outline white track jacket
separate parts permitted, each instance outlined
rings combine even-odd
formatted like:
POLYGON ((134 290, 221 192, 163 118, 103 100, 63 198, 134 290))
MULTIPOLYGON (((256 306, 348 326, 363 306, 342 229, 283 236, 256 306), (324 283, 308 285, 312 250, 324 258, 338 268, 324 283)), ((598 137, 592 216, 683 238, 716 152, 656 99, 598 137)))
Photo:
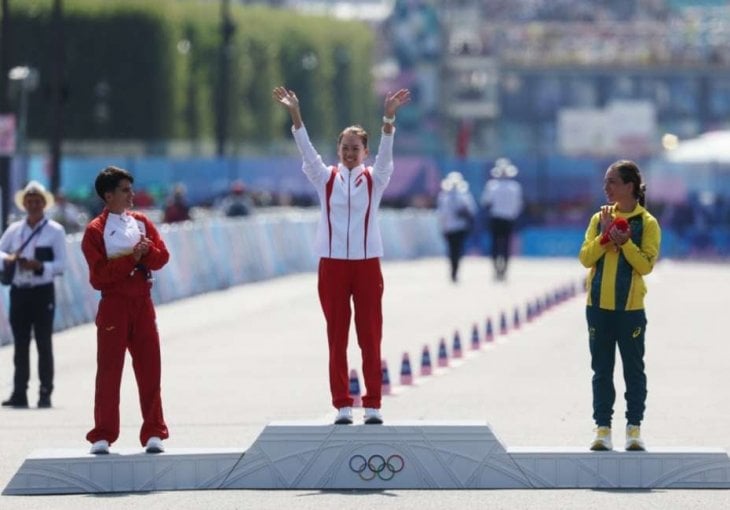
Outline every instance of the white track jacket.
POLYGON ((382 132, 380 143, 373 167, 361 165, 350 170, 342 164, 335 166, 326 166, 312 145, 305 127, 292 131, 298 148, 303 160, 302 170, 316 189, 319 197, 321 213, 318 224, 315 245, 316 254, 320 257, 340 259, 357 260, 380 257, 384 254, 377 214, 382 196, 393 172, 393 159, 392 154, 394 134, 387 135, 382 132))

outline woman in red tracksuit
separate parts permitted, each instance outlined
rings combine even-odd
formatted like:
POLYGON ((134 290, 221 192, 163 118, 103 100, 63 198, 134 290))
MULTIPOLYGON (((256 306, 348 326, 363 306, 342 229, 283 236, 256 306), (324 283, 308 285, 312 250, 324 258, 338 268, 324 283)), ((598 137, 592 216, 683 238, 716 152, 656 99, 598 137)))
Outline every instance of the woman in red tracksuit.
POLYGON ((357 336, 363 359, 363 371, 366 393, 363 398, 365 424, 382 424, 381 405, 381 369, 382 307, 383 282, 379 260, 383 254, 382 241, 378 224, 377 213, 383 193, 393 172, 392 154, 395 114, 398 108, 410 100, 410 93, 406 88, 386 96, 381 138, 377 156, 372 167, 363 165, 368 153, 368 133, 358 125, 345 128, 339 136, 337 151, 340 161, 338 165, 327 166, 311 144, 302 120, 298 99, 294 92, 277 86, 273 92, 274 100, 289 110, 293 124, 292 132, 303 161, 303 171, 317 190, 320 199, 321 211, 315 244, 320 259, 318 281, 319 298, 326 319, 329 348, 329 375, 333 406, 338 410, 335 424, 351 424, 353 400, 349 393, 347 349, 351 313, 350 300, 354 303, 357 336))
POLYGON ((125 170, 111 166, 101 171, 95 182, 95 190, 105 203, 105 208, 86 228, 82 242, 82 250, 89 267, 91 286, 102 292, 96 319, 97 333, 97 369, 94 414, 95 426, 85 437, 92 443, 91 453, 98 454, 108 453, 109 447, 119 436, 119 413, 120 387, 126 349, 130 352, 138 388, 143 421, 139 439, 149 454, 165 451, 161 440, 168 438, 168 430, 163 417, 160 386, 161 374, 160 348, 154 308, 150 293, 152 284, 151 271, 160 269, 169 261, 169 253, 154 225, 145 215, 131 210, 134 196, 132 189, 133 177, 125 170))

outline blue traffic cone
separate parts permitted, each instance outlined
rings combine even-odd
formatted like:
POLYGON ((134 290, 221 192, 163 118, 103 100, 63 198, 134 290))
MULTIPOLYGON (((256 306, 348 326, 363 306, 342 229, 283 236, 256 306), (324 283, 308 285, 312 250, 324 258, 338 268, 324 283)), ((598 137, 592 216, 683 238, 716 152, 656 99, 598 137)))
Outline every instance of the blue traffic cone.
POLYGON ((479 333, 478 326, 475 322, 472 329, 471 344, 471 349, 474 350, 479 350, 481 346, 480 343, 480 338, 479 333))
POLYGON ((392 393, 391 390, 390 378, 386 359, 381 359, 381 395, 389 395, 392 393))
POLYGON ((353 369, 350 371, 349 382, 349 390, 350 396, 353 400, 353 407, 361 407, 362 403, 360 385, 357 371, 353 369))
POLYGON ((407 352, 404 352, 402 360, 400 374, 400 385, 412 385, 413 381, 411 367, 409 357, 407 352))
POLYGON ((494 334, 492 320, 490 316, 487 320, 486 327, 485 342, 493 342, 494 340, 494 334))
POLYGON ((521 325, 520 315, 519 310, 517 307, 515 307, 513 317, 513 329, 519 329, 521 325))
POLYGON ((438 357, 437 363, 439 367, 447 367, 449 363, 448 361, 448 357, 445 339, 442 337, 439 344, 438 357))
POLYGON ((428 345, 424 345, 421 357, 420 375, 427 376, 432 374, 432 364, 428 345))
POLYGON ((456 359, 458 358, 462 358, 463 356, 461 344, 460 335, 458 331, 455 331, 453 336, 452 353, 452 357, 456 359))
POLYGON ((503 310, 500 315, 500 325, 499 334, 502 335, 506 335, 508 331, 508 328, 506 314, 503 310))

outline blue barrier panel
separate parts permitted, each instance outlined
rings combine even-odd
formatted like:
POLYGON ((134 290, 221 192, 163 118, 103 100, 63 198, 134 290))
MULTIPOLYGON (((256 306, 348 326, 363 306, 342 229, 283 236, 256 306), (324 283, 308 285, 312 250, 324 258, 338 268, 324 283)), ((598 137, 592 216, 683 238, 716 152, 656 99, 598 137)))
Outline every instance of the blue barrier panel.
POLYGON ((521 230, 519 234, 521 246, 521 254, 527 256, 550 257, 554 256, 565 257, 577 257, 585 235, 585 230, 580 228, 570 228, 554 227, 552 228, 526 228, 521 230))
MULTIPOLYGON (((154 273, 155 280, 152 295, 156 303, 164 303, 245 283, 303 271, 316 271, 317 258, 314 252, 314 239, 319 213, 317 209, 265 212, 237 220, 218 217, 203 221, 161 226, 160 232, 171 254, 170 262, 160 271, 154 273)), ((81 234, 67 235, 68 262, 64 276, 56 280, 57 306, 54 329, 58 330, 93 321, 96 315, 99 293, 90 287, 87 266, 80 248, 81 234)), ((387 258, 410 258, 442 254, 442 245, 431 241, 440 237, 434 211, 421 210, 399 212, 387 211, 382 222, 385 227, 384 242, 387 258)), ((8 286, 0 290, 0 345, 13 342, 7 317, 8 305, 8 286)))
MULTIPOLYGON (((154 275, 153 297, 156 303, 164 303, 232 286, 298 272, 316 270, 318 261, 314 251, 314 240, 319 211, 312 208, 269 212, 238 219, 217 217, 202 221, 162 226, 160 230, 171 254, 170 262, 154 275)), ((380 224, 386 260, 399 260, 444 255, 445 246, 434 211, 418 209, 380 211, 380 224)), ((81 234, 68 235, 68 263, 64 276, 56 280, 57 310, 54 327, 58 330, 93 321, 96 313, 99 293, 90 287, 87 266, 80 248, 81 234)), ((532 228, 521 229, 515 240, 515 253, 525 256, 559 257, 577 257, 584 235, 584 229, 575 227, 532 228)), ((661 257, 687 257, 698 253, 691 236, 682 236, 666 228, 663 232, 661 257)), ((11 343, 12 336, 8 322, 8 286, 0 289, 0 345, 11 343)), ((720 243, 730 244, 730 232, 724 231, 716 233, 720 243)))

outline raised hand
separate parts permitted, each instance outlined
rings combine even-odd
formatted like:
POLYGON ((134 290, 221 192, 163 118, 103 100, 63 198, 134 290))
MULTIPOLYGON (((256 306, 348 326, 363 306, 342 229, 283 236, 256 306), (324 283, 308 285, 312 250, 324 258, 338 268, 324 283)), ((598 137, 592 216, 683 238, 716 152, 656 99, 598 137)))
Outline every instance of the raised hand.
POLYGON ((273 89, 272 96, 275 101, 287 108, 290 114, 294 128, 299 129, 303 124, 301 113, 299 106, 299 101, 296 95, 293 91, 289 90, 282 86, 278 86, 273 89))
POLYGON ((608 232, 610 226, 613 221, 612 210, 612 206, 608 205, 602 205, 600 213, 600 220, 601 232, 606 233, 608 232))
POLYGON ((290 110, 299 108, 299 101, 296 95, 293 91, 288 90, 282 86, 278 86, 273 89, 272 97, 273 95, 274 100, 285 107, 290 110))
POLYGON ((394 116, 398 108, 404 104, 408 103, 410 100, 410 91, 404 88, 399 90, 394 93, 387 93, 385 97, 384 106, 385 115, 389 117, 394 116))

